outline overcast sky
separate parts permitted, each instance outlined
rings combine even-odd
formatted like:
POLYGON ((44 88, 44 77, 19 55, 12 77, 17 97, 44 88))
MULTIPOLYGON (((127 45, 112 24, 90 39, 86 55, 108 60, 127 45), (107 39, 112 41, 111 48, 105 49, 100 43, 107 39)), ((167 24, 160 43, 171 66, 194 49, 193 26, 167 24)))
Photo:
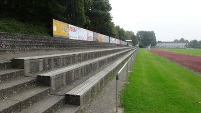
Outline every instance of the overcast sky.
POLYGON ((143 30, 148 31, 154 31, 156 35, 157 41, 173 41, 174 39, 178 39, 183 38, 189 40, 201 40, 201 0, 109 0, 112 7, 112 11, 111 12, 115 25, 118 25, 126 30, 133 31, 136 35, 137 31, 143 30))

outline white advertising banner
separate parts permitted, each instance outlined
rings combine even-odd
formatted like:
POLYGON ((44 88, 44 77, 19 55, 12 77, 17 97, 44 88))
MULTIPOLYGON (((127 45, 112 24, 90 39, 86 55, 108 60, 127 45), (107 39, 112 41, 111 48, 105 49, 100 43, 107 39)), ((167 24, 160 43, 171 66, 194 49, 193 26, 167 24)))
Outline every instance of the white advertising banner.
POLYGON ((87 30, 82 28, 80 28, 76 29, 78 30, 78 40, 87 40, 87 30))
POLYGON ((104 35, 103 38, 103 42, 109 43, 109 36, 104 35))
POLYGON ((69 24, 69 37, 70 39, 79 40, 87 40, 87 30, 73 25, 69 24))
POLYGON ((97 43, 98 39, 98 33, 94 32, 93 33, 93 41, 96 41, 97 43))
POLYGON ((123 45, 127 45, 127 42, 123 41, 123 45))
POLYGON ((87 41, 93 41, 93 31, 87 30, 87 41))
POLYGON ((120 44, 120 40, 118 39, 116 39, 116 44, 120 44))
POLYGON ((116 43, 116 39, 112 37, 110 37, 110 43, 116 43))
POLYGON ((78 40, 78 29, 77 31, 78 28, 76 26, 69 24, 69 39, 73 39, 78 40))

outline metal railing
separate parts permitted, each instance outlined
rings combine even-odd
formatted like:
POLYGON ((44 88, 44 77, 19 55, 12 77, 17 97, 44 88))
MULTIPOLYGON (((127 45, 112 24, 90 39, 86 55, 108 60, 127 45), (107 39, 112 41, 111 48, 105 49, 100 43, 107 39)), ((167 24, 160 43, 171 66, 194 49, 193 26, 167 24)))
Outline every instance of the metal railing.
POLYGON ((119 76, 124 75, 122 74, 127 74, 125 75, 126 77, 126 82, 128 82, 129 71, 130 72, 131 72, 133 64, 137 54, 138 50, 137 48, 134 52, 126 62, 121 69, 120 69, 116 75, 116 113, 118 113, 118 84, 119 76))

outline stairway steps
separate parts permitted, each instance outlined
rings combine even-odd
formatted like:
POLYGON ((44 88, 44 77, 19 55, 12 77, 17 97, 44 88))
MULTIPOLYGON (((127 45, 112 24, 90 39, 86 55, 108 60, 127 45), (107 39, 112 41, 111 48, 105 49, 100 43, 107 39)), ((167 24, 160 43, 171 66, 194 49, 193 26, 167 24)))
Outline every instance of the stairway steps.
POLYGON ((28 89, 36 86, 36 79, 34 78, 28 77, 25 77, 17 79, 10 81, 1 83, 0 86, 0 99, 3 99, 8 97, 12 95, 28 89))
POLYGON ((23 70, 15 69, 8 69, 6 70, 1 70, 0 73, 0 84, 4 82, 13 80, 19 78, 24 77, 24 71, 23 70))
POLYGON ((79 113, 81 109, 80 110, 80 106, 73 105, 69 105, 67 104, 65 105, 54 113, 79 113))
POLYGON ((0 65, 0 70, 11 69, 11 62, 9 61, 4 61, 2 62, 1 60, 0 65))
POLYGON ((65 97, 64 96, 48 95, 47 97, 40 101, 34 104, 26 109, 23 110, 19 113, 52 113, 59 109, 60 108, 65 104, 65 99, 64 99, 65 97))
POLYGON ((61 68, 47 72, 43 73, 37 75, 37 81, 45 86, 50 86, 51 88, 51 94, 54 94, 59 91, 63 89, 68 83, 73 82, 86 75, 91 73, 93 71, 97 70, 103 66, 113 61, 117 60, 117 59, 132 50, 129 49, 127 50, 126 50, 110 54, 111 55, 108 55, 94 59, 83 62, 78 63, 73 65, 61 68))
POLYGON ((94 49, 95 50, 91 50, 85 51, 87 50, 80 52, 82 51, 68 53, 70 52, 60 54, 44 55, 24 57, 19 57, 12 60, 13 66, 14 67, 20 69, 24 69, 25 75, 26 76, 34 76, 39 73, 44 72, 45 72, 56 69, 82 62, 100 57, 107 55, 125 50, 130 48, 114 48, 112 49, 102 49, 98 50, 94 49))
POLYGON ((49 88, 45 87, 35 87, 37 88, 32 88, 27 90, 11 96, 5 99, 1 100, 0 101, 0 113, 13 113, 21 111, 21 110, 26 108, 30 106, 44 98, 44 97, 48 95, 49 91, 49 88))
POLYGON ((107 67, 103 69, 99 72, 74 88, 66 93, 66 103, 69 104, 74 105, 78 105, 83 109, 85 105, 87 105, 88 102, 92 100, 100 89, 103 88, 103 87, 115 73, 123 64, 130 55, 134 53, 134 51, 130 51, 130 52, 126 54, 122 57, 107 67))

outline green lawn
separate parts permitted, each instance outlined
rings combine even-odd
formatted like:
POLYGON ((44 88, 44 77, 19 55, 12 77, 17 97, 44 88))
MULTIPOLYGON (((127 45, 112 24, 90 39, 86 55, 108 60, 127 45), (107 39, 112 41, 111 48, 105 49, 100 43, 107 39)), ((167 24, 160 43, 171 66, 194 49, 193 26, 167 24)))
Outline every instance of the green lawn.
POLYGON ((201 49, 163 49, 161 50, 166 50, 174 52, 183 53, 188 54, 197 55, 201 56, 201 49))
POLYGON ((49 31, 50 30, 43 25, 35 24, 31 24, 23 22, 17 21, 19 20, 11 19, 6 19, 0 18, 0 32, 7 32, 11 33, 26 34, 35 35, 46 36, 50 36, 49 31))
POLYGON ((130 83, 126 85, 126 86, 121 97, 122 104, 125 109, 124 110, 125 113, 201 113, 201 77, 197 76, 191 72, 188 71, 161 57, 144 49, 140 49, 134 66, 133 71, 130 75, 129 79, 130 83))

